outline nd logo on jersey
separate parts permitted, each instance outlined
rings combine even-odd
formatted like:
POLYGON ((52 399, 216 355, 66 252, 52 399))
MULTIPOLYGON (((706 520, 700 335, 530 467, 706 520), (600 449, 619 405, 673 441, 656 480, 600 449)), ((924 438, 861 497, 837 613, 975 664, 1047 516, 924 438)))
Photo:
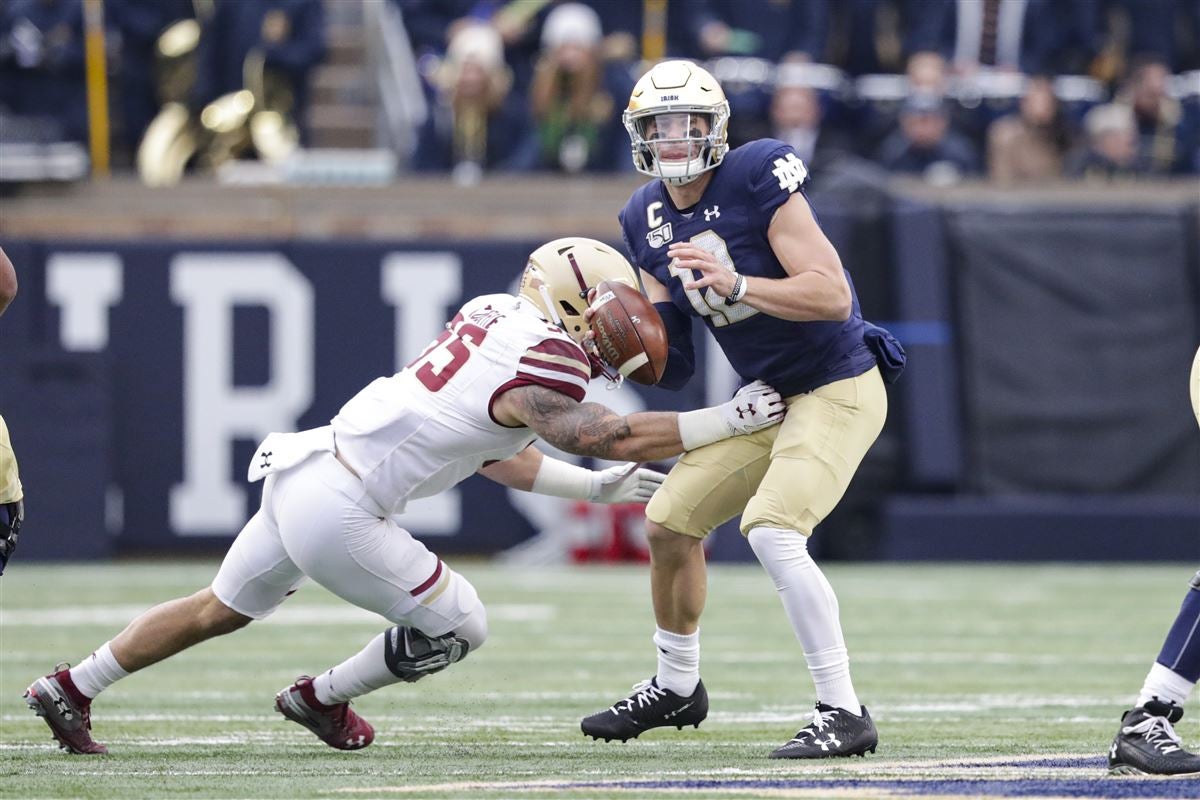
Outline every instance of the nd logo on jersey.
POLYGON ((775 168, 772 173, 779 181, 780 189, 792 194, 803 183, 807 176, 807 169, 803 162, 793 153, 788 153, 786 158, 778 158, 773 161, 775 168))

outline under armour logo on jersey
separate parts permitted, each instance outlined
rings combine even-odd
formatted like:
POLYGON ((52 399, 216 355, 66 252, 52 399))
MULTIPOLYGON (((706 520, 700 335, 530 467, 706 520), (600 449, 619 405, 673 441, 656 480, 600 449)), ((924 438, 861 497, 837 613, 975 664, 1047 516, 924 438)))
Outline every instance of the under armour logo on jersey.
POLYGON ((671 241, 673 236, 671 223, 667 223, 659 227, 651 230, 647 233, 646 238, 650 246, 654 248, 658 248, 671 241))
POLYGON ((775 168, 772 172, 779 181, 780 188, 790 193, 794 192, 804 181, 808 174, 806 166, 794 153, 788 153, 786 158, 777 158, 774 162, 775 168))
POLYGON ((265 451, 259 454, 259 455, 262 460, 260 467, 261 468, 265 469, 270 467, 270 459, 273 455, 273 451, 265 451))
POLYGON ((748 416, 752 416, 756 413, 753 404, 747 404, 744 408, 740 406, 735 406, 735 409, 740 419, 744 419, 748 416))
POLYGON ((710 211, 710 209, 704 209, 703 213, 706 221, 707 222, 720 217, 719 206, 715 204, 710 211))

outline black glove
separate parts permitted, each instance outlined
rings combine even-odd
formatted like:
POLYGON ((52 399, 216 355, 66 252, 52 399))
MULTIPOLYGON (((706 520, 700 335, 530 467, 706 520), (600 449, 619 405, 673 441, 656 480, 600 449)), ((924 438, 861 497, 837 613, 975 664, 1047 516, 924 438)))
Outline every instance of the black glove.
POLYGON ((17 546, 19 532, 23 519, 23 500, 11 503, 0 504, 0 575, 2 575, 9 559, 17 546))

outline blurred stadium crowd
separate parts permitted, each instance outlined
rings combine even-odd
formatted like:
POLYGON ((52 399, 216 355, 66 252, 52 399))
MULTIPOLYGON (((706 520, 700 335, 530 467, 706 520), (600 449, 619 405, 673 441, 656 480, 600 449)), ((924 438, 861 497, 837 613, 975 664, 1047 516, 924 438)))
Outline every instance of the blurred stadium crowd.
MULTIPOLYGON (((168 182, 152 166, 173 157, 177 174, 240 158, 280 159, 314 143, 309 116, 312 76, 327 58, 329 27, 360 28, 365 49, 381 36, 386 57, 369 56, 360 63, 376 114, 385 118, 397 95, 410 95, 391 119, 402 135, 376 134, 369 144, 394 150, 402 169, 448 173, 464 184, 492 171, 607 173, 631 170, 628 141, 619 117, 630 90, 649 62, 668 56, 703 61, 731 97, 731 145, 769 135, 786 141, 818 170, 843 166, 920 175, 939 185, 976 175, 1005 183, 1048 181, 1068 177, 1120 179, 1200 173, 1200 1, 1181 0, 485 0, 103 0, 103 35, 114 164, 139 167, 148 182, 168 182)), ((62 141, 86 142, 89 135, 85 0, 0 0, 0 144, 8 148, 62 141)))

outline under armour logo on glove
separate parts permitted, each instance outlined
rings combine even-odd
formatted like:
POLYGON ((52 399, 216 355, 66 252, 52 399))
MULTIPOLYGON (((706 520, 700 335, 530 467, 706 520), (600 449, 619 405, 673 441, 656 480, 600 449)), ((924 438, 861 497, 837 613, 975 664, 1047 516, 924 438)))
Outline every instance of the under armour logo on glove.
POLYGON ((757 380, 741 388, 730 401, 723 405, 727 424, 733 434, 752 433, 780 422, 786 413, 787 407, 781 395, 764 381, 757 380))
POLYGON ((273 451, 265 451, 259 454, 262 461, 260 465, 261 468, 265 469, 270 467, 270 458, 273 454, 273 451))

